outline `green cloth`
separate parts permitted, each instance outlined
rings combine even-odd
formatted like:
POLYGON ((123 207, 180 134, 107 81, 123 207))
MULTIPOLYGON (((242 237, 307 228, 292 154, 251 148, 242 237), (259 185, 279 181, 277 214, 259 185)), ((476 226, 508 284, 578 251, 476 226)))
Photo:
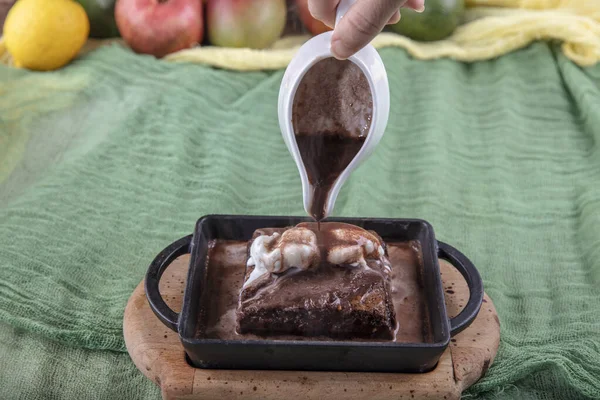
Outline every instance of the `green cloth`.
MULTIPOLYGON (((279 133, 276 104, 283 71, 241 73, 159 61, 113 46, 96 51, 57 72, 37 73, 0 67, 0 311, 0 391, 3 398, 43 398, 46 389, 56 398, 127 398, 160 395, 127 359, 122 336, 122 313, 127 300, 155 254, 172 241, 192 231, 197 218, 210 213, 303 215, 299 175, 279 133)), ((580 69, 549 45, 540 43, 492 61, 467 64, 446 60, 417 62, 398 49, 381 50, 390 80, 392 109, 387 132, 375 153, 347 182, 336 205, 335 215, 372 217, 418 217, 432 222, 438 238, 459 247, 475 263, 498 310, 502 327, 500 352, 485 378, 468 391, 467 398, 600 399, 600 90, 600 68, 580 69)))
POLYGON ((0 398, 7 400, 19 399, 28 400, 99 399, 147 400, 160 397, 160 389, 134 367, 127 353, 89 350, 84 348, 67 346, 11 327, 5 324, 0 324, 0 348, 2 352, 0 360, 0 398))

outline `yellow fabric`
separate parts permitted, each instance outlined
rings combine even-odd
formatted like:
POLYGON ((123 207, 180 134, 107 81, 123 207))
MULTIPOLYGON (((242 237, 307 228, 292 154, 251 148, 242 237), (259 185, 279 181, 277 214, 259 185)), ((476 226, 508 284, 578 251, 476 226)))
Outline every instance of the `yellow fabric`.
MULTIPOLYGON (((591 66, 600 61, 600 0, 465 0, 468 8, 466 15, 466 23, 460 26, 451 37, 443 41, 428 43, 417 42, 393 33, 384 32, 374 39, 373 44, 376 48, 395 46, 405 48, 413 57, 424 60, 445 57, 467 62, 490 59, 523 47, 536 40, 556 40, 562 42, 562 49, 566 56, 581 66, 591 66)), ((289 62, 298 48, 308 36, 283 38, 270 49, 266 50, 239 49, 212 47, 199 47, 178 52, 165 57, 166 61, 202 63, 222 68, 240 70, 283 69, 289 62)), ((0 40, 0 62, 10 65, 11 61, 0 40)), ((91 42, 83 52, 96 47, 99 43, 91 42)))

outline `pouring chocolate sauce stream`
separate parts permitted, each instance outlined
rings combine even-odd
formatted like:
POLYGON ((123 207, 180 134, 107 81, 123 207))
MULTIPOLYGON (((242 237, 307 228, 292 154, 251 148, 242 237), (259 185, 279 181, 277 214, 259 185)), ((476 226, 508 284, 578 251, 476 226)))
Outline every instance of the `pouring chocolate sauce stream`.
POLYGON ((296 142, 311 185, 313 193, 310 209, 311 216, 319 223, 324 219, 330 190, 340 175, 360 151, 369 132, 373 113, 373 100, 368 81, 359 67, 350 61, 342 61, 332 58, 326 58, 313 65, 301 80, 295 95, 292 108, 292 120, 296 142))

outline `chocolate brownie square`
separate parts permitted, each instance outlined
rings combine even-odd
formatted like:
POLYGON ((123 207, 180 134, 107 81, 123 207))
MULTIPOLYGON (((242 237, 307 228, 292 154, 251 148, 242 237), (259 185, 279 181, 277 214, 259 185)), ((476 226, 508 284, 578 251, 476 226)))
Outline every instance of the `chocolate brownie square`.
POLYGON ((288 335, 311 337, 325 337, 333 339, 393 339, 396 323, 390 292, 390 268, 384 243, 379 236, 352 225, 332 223, 322 223, 320 232, 311 224, 302 224, 294 228, 257 230, 248 244, 248 264, 236 314, 238 333, 250 333, 261 336, 288 335), (263 269, 266 264, 271 265, 270 270, 263 269), (256 248, 264 250, 258 255, 256 248), (263 263, 252 258, 262 258, 263 263), (298 228, 307 230, 298 232, 298 228))

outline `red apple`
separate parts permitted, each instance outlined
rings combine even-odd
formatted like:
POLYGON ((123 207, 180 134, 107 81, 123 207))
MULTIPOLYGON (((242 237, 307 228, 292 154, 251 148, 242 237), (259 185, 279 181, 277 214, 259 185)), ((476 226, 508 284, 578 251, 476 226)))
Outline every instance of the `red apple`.
POLYGON ((208 39, 213 45, 227 47, 263 49, 269 47, 279 39, 285 27, 287 16, 286 0, 207 0, 207 25, 208 39))
POLYGON ((326 32, 332 29, 319 20, 315 19, 311 14, 308 7, 308 0, 296 0, 297 10, 300 19, 304 25, 313 35, 317 35, 326 32))
POLYGON ((149 54, 159 57, 184 49, 189 48, 201 42, 203 35, 203 9, 201 0, 117 0, 115 7, 115 17, 118 29, 125 42, 135 51, 139 53, 149 54))

